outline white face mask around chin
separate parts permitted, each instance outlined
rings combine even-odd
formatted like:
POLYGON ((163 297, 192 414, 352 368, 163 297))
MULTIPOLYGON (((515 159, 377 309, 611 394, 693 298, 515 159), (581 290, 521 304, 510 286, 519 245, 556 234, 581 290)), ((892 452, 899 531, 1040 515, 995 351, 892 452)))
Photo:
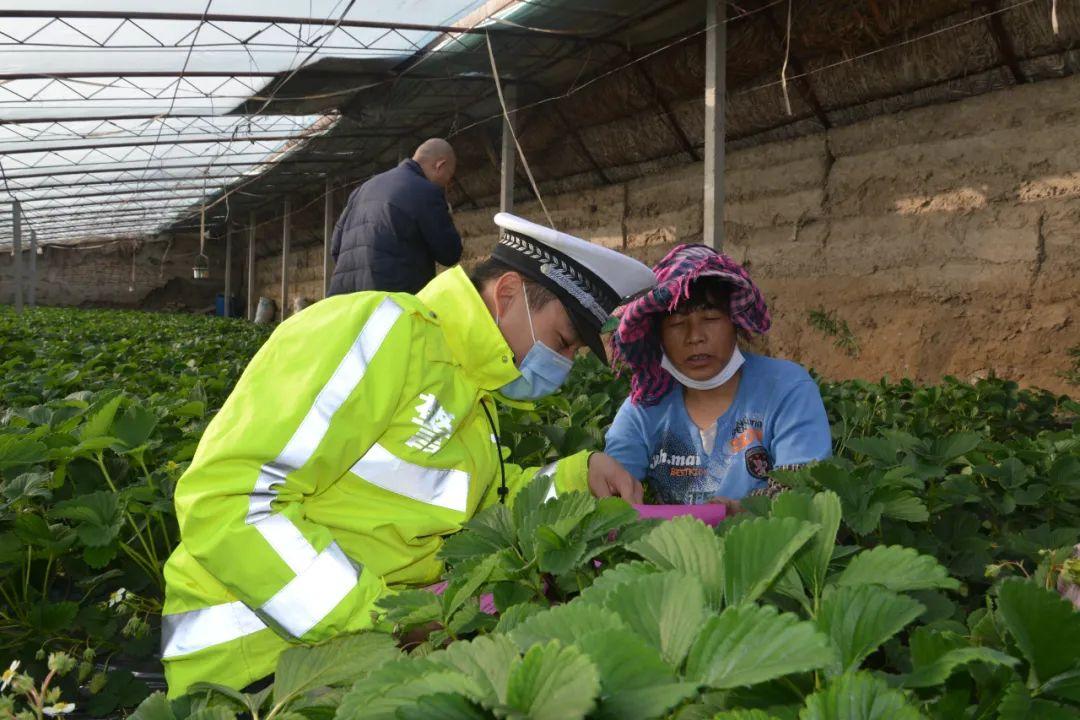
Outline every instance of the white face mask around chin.
POLYGON ((717 374, 705 380, 694 380, 678 370, 664 352, 662 358, 661 366, 685 387, 697 390, 710 390, 720 387, 734 377, 746 360, 736 344, 733 350, 731 357, 725 367, 717 374))

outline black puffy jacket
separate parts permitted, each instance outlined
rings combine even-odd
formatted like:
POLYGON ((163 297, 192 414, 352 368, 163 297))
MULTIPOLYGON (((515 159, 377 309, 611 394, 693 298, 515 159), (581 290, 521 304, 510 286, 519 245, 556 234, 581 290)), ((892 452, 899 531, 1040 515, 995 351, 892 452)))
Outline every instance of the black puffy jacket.
POLYGON ((451 267, 460 260, 462 249, 461 239, 451 219, 443 189, 426 179, 418 163, 408 158, 394 168, 371 178, 353 192, 334 229, 331 251, 335 262, 330 288, 331 295, 370 290, 416 293, 435 276, 435 262, 451 267))

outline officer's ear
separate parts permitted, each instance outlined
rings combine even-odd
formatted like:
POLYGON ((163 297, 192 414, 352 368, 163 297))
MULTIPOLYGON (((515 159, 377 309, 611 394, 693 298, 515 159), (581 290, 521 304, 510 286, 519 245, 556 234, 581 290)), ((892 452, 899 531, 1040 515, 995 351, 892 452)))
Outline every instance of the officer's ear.
POLYGON ((507 311, 521 295, 524 281, 520 274, 514 271, 508 271, 496 278, 491 287, 491 297, 497 320, 505 316, 507 311))

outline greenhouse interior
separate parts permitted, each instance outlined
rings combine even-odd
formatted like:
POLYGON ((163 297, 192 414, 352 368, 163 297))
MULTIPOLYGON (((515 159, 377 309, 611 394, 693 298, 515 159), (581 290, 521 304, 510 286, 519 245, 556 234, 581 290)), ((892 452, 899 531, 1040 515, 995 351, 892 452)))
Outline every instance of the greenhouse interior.
POLYGON ((1075 0, 377 0, 97 0, 0 1, 0 720, 55 717, 190 720, 575 720, 1051 720, 1080 717, 1080 3, 1075 0))

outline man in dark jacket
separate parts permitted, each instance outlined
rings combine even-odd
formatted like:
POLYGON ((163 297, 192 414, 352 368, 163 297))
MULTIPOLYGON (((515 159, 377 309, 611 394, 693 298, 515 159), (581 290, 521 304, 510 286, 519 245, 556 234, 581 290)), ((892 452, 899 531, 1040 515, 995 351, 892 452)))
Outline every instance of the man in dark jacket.
POLYGON ((372 290, 416 293, 435 277, 435 262, 451 267, 460 260, 462 249, 461 239, 450 216, 445 193, 456 169, 456 156, 449 143, 441 139, 429 139, 419 146, 411 159, 404 160, 396 167, 371 178, 354 191, 335 227, 331 250, 335 265, 330 287, 330 295, 372 290))

